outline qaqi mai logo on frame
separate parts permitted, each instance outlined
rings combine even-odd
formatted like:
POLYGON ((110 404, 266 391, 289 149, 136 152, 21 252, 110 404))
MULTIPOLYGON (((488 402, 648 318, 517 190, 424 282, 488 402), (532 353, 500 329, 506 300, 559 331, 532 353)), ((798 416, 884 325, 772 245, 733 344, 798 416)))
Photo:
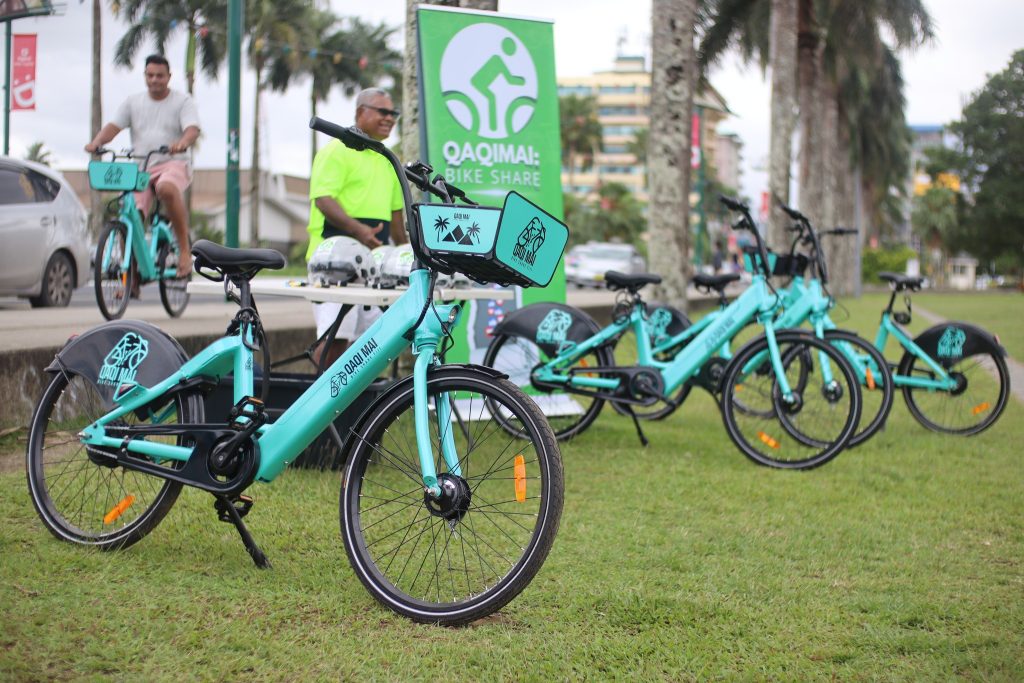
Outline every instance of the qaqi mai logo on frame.
POLYGON ((538 94, 538 79, 535 64, 523 42, 514 34, 502 26, 490 23, 477 23, 462 29, 449 42, 442 56, 440 72, 440 84, 445 103, 450 114, 464 128, 486 139, 504 139, 523 130, 533 116, 538 94))

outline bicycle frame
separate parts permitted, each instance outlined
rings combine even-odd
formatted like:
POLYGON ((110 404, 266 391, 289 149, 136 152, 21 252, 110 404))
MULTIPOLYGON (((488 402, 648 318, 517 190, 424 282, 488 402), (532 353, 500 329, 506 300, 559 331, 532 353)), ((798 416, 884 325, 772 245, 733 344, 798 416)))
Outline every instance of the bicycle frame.
MULTIPOLYGON (((162 274, 157 271, 156 261, 159 248, 163 243, 172 241, 174 237, 169 225, 165 221, 154 219, 151 225, 151 236, 146 238, 146 228, 132 192, 126 192, 122 197, 118 219, 126 226, 127 232, 126 242, 129 247, 125 251, 121 264, 122 270, 126 272, 134 259, 139 275, 143 282, 153 281, 162 277, 174 277, 174 269, 165 269, 162 274)), ((113 244, 108 241, 102 256, 101 267, 105 269, 109 266, 113 244)))
POLYGON ((582 388, 616 390, 621 380, 561 373, 561 368, 572 364, 589 352, 632 327, 636 338, 639 366, 656 368, 663 377, 666 394, 670 394, 698 373, 707 360, 719 352, 723 345, 750 321, 755 320, 764 327, 769 346, 772 365, 778 380, 781 393, 788 400, 793 394, 785 375, 775 338, 776 324, 772 321, 781 300, 776 294, 769 291, 765 277, 759 274, 754 276, 751 285, 734 301, 715 315, 695 336, 687 330, 653 348, 646 326, 646 319, 640 306, 634 306, 628 319, 613 323, 588 339, 560 353, 537 370, 537 378, 542 381, 582 388), (669 349, 689 339, 689 343, 681 349, 671 361, 663 362, 654 359, 655 349, 669 349))
MULTIPOLYGON (((410 274, 410 288, 272 424, 263 425, 257 430, 260 459, 255 479, 265 483, 271 481, 381 374, 410 343, 406 336, 411 320, 419 320, 430 295, 429 272, 417 269, 410 274)), ((241 326, 239 333, 216 341, 187 362, 175 373, 149 389, 134 385, 114 400, 119 406, 83 431, 82 443, 111 448, 124 448, 130 452, 157 459, 187 461, 193 453, 192 447, 149 442, 141 439, 124 440, 105 435, 105 426, 159 398, 181 381, 200 376, 222 377, 232 372, 235 403, 253 394, 253 354, 249 326, 241 326)), ((440 495, 431 443, 426 388, 427 370, 435 361, 435 351, 445 334, 445 328, 455 325, 461 309, 457 304, 433 304, 437 316, 425 315, 413 334, 412 347, 417 357, 414 372, 415 423, 423 482, 435 495, 440 495)), ((440 429, 442 454, 449 472, 459 474, 459 462, 451 429, 440 429)), ((449 424, 452 412, 450 399, 443 393, 436 410, 439 425, 449 424)))

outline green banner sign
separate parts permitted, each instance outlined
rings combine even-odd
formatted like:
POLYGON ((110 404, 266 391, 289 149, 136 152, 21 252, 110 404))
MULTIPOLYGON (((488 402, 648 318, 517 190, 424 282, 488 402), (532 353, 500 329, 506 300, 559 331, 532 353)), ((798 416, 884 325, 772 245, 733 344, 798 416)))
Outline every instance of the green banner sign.
MULTIPOLYGON (((420 104, 423 145, 428 163, 480 204, 501 207, 509 191, 517 192, 559 219, 563 216, 561 180, 558 99, 554 60, 553 27, 550 21, 515 18, 495 14, 420 5, 418 12, 420 63, 420 104)), ((460 343, 449 355, 450 361, 481 361, 492 328, 516 306, 536 301, 565 301, 564 271, 559 266, 549 287, 527 289, 518 294, 515 302, 474 302, 464 319, 467 330, 468 347, 460 343)))

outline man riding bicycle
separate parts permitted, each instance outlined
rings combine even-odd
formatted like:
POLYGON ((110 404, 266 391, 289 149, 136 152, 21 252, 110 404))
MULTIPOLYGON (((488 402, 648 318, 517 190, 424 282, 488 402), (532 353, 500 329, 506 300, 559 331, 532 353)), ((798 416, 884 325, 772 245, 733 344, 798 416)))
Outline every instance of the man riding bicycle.
POLYGON ((150 186, 144 192, 136 193, 136 203, 141 211, 148 215, 154 192, 166 211, 178 242, 180 258, 177 270, 178 277, 186 277, 192 271, 188 215, 183 194, 191 182, 192 172, 186 151, 198 138, 200 131, 197 108, 190 95, 169 89, 170 71, 168 62, 162 55, 150 55, 145 62, 145 76, 147 92, 132 95, 121 104, 112 121, 106 124, 84 148, 92 154, 109 142, 125 128, 130 128, 132 148, 136 156, 143 159, 148 153, 166 146, 170 154, 153 153, 147 170, 151 176, 150 186))

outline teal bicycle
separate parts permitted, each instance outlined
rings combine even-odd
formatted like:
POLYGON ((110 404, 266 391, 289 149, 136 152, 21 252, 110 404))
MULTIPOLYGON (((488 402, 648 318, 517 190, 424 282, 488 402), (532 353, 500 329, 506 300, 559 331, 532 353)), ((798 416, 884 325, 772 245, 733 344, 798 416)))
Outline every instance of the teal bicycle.
POLYGON ((243 522, 254 502, 242 493, 254 482, 271 482, 410 345, 416 358, 412 376, 394 382, 362 414, 345 436, 340 496, 340 532, 352 568, 370 593, 383 605, 416 621, 460 625, 490 614, 517 596, 539 571, 554 541, 563 508, 562 460, 553 433, 534 402, 500 373, 480 366, 442 364, 461 311, 459 305, 434 303, 436 273, 459 269, 477 280, 527 286, 548 284, 565 246, 566 228, 544 212, 511 192, 502 210, 452 205, 460 192, 421 164, 405 172, 387 147, 356 132, 315 118, 310 125, 356 150, 371 150, 386 157, 402 181, 410 238, 417 256, 408 290, 272 424, 254 389, 254 354, 269 351, 249 282, 259 270, 284 267, 282 254, 268 249, 229 249, 201 239, 194 246, 196 272, 219 282, 240 307, 224 336, 189 360, 178 343, 155 327, 139 321, 111 321, 71 340, 46 370, 52 377, 32 417, 27 454, 28 484, 34 506, 46 527, 59 539, 104 550, 123 548, 139 541, 165 517, 184 485, 212 493, 219 518, 234 525, 257 566, 270 565, 243 522), (225 376, 232 376, 235 403, 227 414, 205 415, 202 397, 225 376), (475 238, 454 246, 432 228, 442 216, 452 229, 476 224, 475 238), (409 182, 441 198, 444 203, 413 205, 409 182))
POLYGON ((136 158, 129 152, 120 156, 111 150, 100 148, 96 153, 100 159, 90 161, 88 168, 90 186, 97 191, 115 191, 121 193, 114 201, 117 205, 117 217, 107 224, 99 239, 95 256, 94 286, 97 303, 101 313, 108 321, 122 318, 131 298, 142 284, 158 281, 162 306, 171 317, 179 317, 186 308, 189 298, 187 287, 190 277, 178 278, 179 245, 169 222, 159 211, 159 204, 155 198, 147 233, 146 221, 136 205, 134 193, 146 190, 150 182, 150 176, 145 170, 153 153, 167 153, 167 147, 147 153, 141 167, 129 159, 136 158), (109 160, 102 159, 109 154, 109 160))
MULTIPOLYGON (((843 349, 864 386, 876 384, 879 377, 891 377, 892 387, 900 389, 910 412, 919 423, 932 431, 965 436, 979 433, 996 422, 1004 410, 1009 396, 1010 378, 1005 359, 1007 354, 996 336, 970 323, 954 321, 934 325, 913 338, 903 326, 912 322, 911 293, 920 289, 924 278, 893 273, 880 273, 880 278, 892 286, 889 302, 881 314, 874 341, 875 352, 847 347, 843 349), (889 363, 882 356, 891 337, 904 352, 898 363, 889 363), (905 310, 894 311, 897 295, 902 293, 905 310)), ((799 282, 791 291, 786 313, 793 321, 807 314, 819 332, 834 329, 835 325, 826 312, 819 310, 816 314, 806 309, 815 305, 814 293, 801 294, 805 283, 799 282)), ((795 220, 800 239, 813 245, 820 278, 827 283, 827 275, 816 233, 807 217, 790 207, 782 207, 795 220)), ((887 408, 876 414, 873 422, 883 421, 888 412, 887 408)), ((821 234, 851 234, 850 230, 839 228, 821 234)), ((817 285, 813 280, 808 285, 813 290, 817 285)))
MULTIPOLYGON (((774 321, 782 299, 770 284, 770 271, 762 266, 745 292, 693 337, 682 331, 658 345, 653 344, 647 307, 639 292, 645 285, 660 282, 660 276, 648 274, 626 275, 612 271, 606 274, 607 285, 622 292, 610 325, 603 328, 580 310, 556 303, 533 304, 513 313, 496 326, 483 363, 510 375, 515 384, 532 390, 560 439, 569 439, 589 428, 607 401, 633 416, 640 440, 647 444, 635 411, 679 403, 685 383, 707 381, 720 388, 720 406, 727 433, 741 451, 758 464, 787 469, 805 469, 822 465, 838 455, 856 430, 861 410, 861 394, 852 368, 833 345, 806 332, 780 329, 774 321), (724 343, 753 321, 763 327, 765 334, 742 347, 728 362, 717 354, 724 343), (616 365, 613 348, 628 331, 636 340, 638 364, 632 367, 616 365), (690 343, 681 344, 683 334, 690 343)), ((745 205, 723 198, 723 202, 743 215, 735 227, 751 231, 766 264, 768 254, 745 205)))

